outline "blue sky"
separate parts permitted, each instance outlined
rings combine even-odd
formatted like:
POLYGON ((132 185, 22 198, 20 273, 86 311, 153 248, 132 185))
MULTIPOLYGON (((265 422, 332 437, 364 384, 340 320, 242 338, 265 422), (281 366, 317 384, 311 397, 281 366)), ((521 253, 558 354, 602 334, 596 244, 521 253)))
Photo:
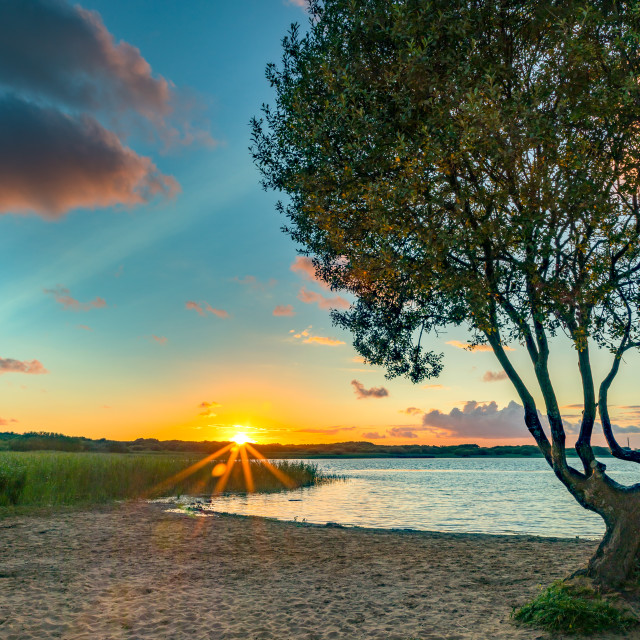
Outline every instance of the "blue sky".
MULTIPOLYGON (((58 75, 55 95, 32 75, 26 80, 11 76, 9 53, 0 49, 0 96, 9 94, 74 118, 87 112, 137 155, 132 161, 138 170, 148 158, 158 170, 144 175, 155 195, 132 203, 132 192, 118 192, 124 204, 76 206, 75 181, 63 186, 55 213, 22 209, 7 198, 0 219, 0 266, 5 276, 0 283, 0 365, 0 429, 19 431, 40 429, 94 437, 135 438, 225 439, 241 428, 258 441, 315 442, 369 439, 381 443, 451 442, 473 441, 529 443, 510 385, 495 374, 499 371, 492 353, 464 351, 449 342, 466 341, 462 329, 432 339, 432 347, 444 351, 446 368, 441 378, 416 386, 401 380, 385 381, 384 372, 358 363, 347 334, 332 327, 324 299, 334 297, 304 269, 292 270, 297 249, 280 228, 284 222, 275 211, 276 195, 262 191, 249 151, 249 120, 273 96, 264 75, 265 63, 280 59, 280 41, 293 21, 306 22, 306 14, 296 1, 258 0, 240 3, 204 1, 82 0, 82 19, 99 35, 112 34, 115 52, 121 40, 139 50, 139 58, 151 66, 139 78, 162 91, 161 76, 177 106, 169 117, 160 97, 114 98, 120 79, 131 90, 126 68, 106 69, 101 104, 68 98, 80 71, 63 75, 65 60, 45 67, 58 75), (294 315, 273 315, 277 306, 294 315), (382 386, 388 394, 367 393, 382 386), (90 21, 102 19, 102 32, 90 21)), ((580 403, 576 364, 569 348, 557 358, 559 392, 565 405, 580 403)), ((630 374, 613 391, 619 424, 637 425, 630 374)), ((34 1, 34 11, 49 8, 70 16, 72 4, 34 1)), ((62 38, 47 21, 37 41, 62 38)), ((41 55, 18 40, 12 56, 41 55)), ((514 358, 525 367, 524 353, 516 347, 514 358)), ((37 191, 44 182, 36 176, 30 187, 37 191)), ((637 358, 631 357, 629 371, 637 370, 637 358)))

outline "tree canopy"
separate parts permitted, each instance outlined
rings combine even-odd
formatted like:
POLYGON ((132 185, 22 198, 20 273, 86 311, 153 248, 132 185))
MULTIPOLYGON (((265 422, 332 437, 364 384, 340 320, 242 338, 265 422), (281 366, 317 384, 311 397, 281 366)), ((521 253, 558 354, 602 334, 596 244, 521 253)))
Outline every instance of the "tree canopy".
POLYGON ((347 312, 333 312, 334 321, 353 332, 355 347, 369 363, 385 366, 389 376, 403 375, 415 382, 441 373, 442 355, 425 347, 425 335, 454 324, 469 327, 475 343, 489 343, 524 405, 526 425, 553 469, 581 504, 603 515, 622 488, 606 476, 604 465, 596 461, 590 442, 598 412, 613 455, 638 462, 640 456, 617 445, 607 408, 607 395, 625 351, 639 347, 640 187, 640 10, 636 3, 599 0, 313 0, 308 32, 294 25, 283 43, 283 61, 266 69, 276 93, 276 105, 263 107, 263 118, 253 120, 253 153, 266 187, 288 194, 280 207, 289 219, 287 232, 314 261, 319 276, 336 289, 351 291, 357 300, 347 312), (584 470, 567 465, 563 422, 549 367, 550 337, 564 333, 575 347, 585 406, 576 447, 584 470), (523 345, 529 355, 549 422, 551 439, 543 429, 533 395, 504 347, 514 341, 523 345), (611 368, 602 380, 595 380, 590 351, 594 345, 611 351, 611 368))

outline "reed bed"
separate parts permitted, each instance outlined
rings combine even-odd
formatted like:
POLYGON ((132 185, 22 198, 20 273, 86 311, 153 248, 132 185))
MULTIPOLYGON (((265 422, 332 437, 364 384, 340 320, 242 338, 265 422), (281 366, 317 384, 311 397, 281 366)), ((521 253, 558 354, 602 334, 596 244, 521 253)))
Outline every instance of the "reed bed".
MULTIPOLYGON (((181 495, 212 495, 220 478, 212 475, 212 470, 219 460, 211 461, 182 479, 180 473, 203 458, 178 454, 116 454, 43 452, 0 452, 0 506, 21 505, 45 506, 102 503, 111 501, 181 495)), ((288 487, 276 477, 262 461, 252 459, 249 463, 255 492, 272 492, 321 484, 338 478, 322 474, 316 465, 304 462, 282 460, 269 462, 289 480, 288 487)), ((228 476, 223 492, 244 493, 247 489, 241 463, 236 461, 228 476)))

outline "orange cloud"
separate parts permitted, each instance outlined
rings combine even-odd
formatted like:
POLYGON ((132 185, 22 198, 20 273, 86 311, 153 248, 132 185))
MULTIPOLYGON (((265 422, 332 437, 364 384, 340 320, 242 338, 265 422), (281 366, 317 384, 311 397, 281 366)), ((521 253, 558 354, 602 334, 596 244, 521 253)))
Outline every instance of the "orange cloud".
POLYGON ((327 284, 316 276, 316 271, 311 258, 304 256, 297 256, 293 263, 290 265, 290 270, 301 275, 305 279, 316 283, 327 290, 331 289, 327 284))
POLYGON ((199 303, 194 301, 187 301, 185 304, 185 308, 189 310, 193 310, 197 312, 200 316, 205 316, 205 311, 206 311, 218 317, 223 318, 228 318, 229 314, 226 310, 213 308, 207 302, 203 302, 199 303))
POLYGON ((413 415, 424 414, 423 410, 420 409, 416 407, 408 407, 407 409, 401 410, 398 412, 403 413, 409 415, 413 415))
MULTIPOLYGON (((493 351, 490 345, 481 344, 479 345, 472 345, 456 340, 452 340, 445 343, 460 349, 471 351, 486 352, 491 352, 493 351)), ((512 347, 507 346, 503 346, 505 351, 515 351, 512 347)))
POLYGON ((76 328, 87 331, 93 331, 93 329, 87 325, 81 324, 76 328))
POLYGON ((156 342, 162 345, 165 345, 168 341, 169 340, 165 337, 161 336, 157 336, 154 334, 151 335, 152 339, 156 342))
POLYGON ((103 298, 97 297, 92 301, 83 303, 72 297, 68 288, 57 285, 55 289, 44 289, 44 293, 53 296, 57 302, 67 309, 74 311, 88 311, 94 308, 102 308, 107 306, 106 302, 103 298))
POLYGON ((319 344, 327 346, 335 346, 344 345, 346 342, 339 340, 321 336, 309 336, 302 342, 309 344, 319 344))
POLYGON ((21 373, 35 375, 45 374, 49 373, 38 360, 22 361, 8 358, 6 359, 0 358, 0 375, 7 373, 21 373))
POLYGON ((423 389, 438 390, 447 390, 450 388, 439 384, 430 384, 426 385, 422 386, 423 389))
POLYGON ((200 316, 204 316, 205 314, 203 309, 199 304, 194 301, 187 301, 185 304, 185 308, 189 310, 195 310, 200 316))
POLYGON ((271 315, 278 317, 290 317, 296 314, 294 310, 293 311, 293 306, 289 304, 290 305, 277 305, 273 311, 271 315))
POLYGON ((204 305, 205 309, 212 314, 217 316, 218 317, 223 318, 227 318, 229 317, 229 313, 225 310, 221 309, 213 308, 207 303, 205 301, 204 305))
POLYGON ((14 423, 19 422, 15 419, 6 419, 0 418, 0 426, 8 426, 10 423, 14 423))
POLYGON ((219 403, 214 401, 209 402, 207 401, 202 401, 198 406, 199 408, 204 410, 200 414, 201 416, 212 417, 218 415, 212 411, 217 408, 223 405, 219 403))

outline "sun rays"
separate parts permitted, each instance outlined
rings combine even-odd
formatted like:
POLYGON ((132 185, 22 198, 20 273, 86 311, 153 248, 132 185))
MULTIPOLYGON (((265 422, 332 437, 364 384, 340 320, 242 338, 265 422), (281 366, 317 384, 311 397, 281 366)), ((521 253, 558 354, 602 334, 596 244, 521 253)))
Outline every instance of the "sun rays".
MULTIPOLYGON (((295 486, 294 480, 273 465, 250 443, 249 438, 245 433, 238 432, 232 439, 230 443, 174 475, 158 483, 150 493, 154 495, 170 490, 209 464, 213 464, 210 476, 218 479, 212 492, 212 497, 223 493, 237 462, 241 465, 246 493, 252 493, 256 490, 252 470, 252 460, 257 460, 265 468, 285 487, 290 489, 295 486), (214 465, 214 461, 228 453, 228 457, 214 465)), ((198 495, 203 493, 208 482, 205 477, 189 488, 189 494, 198 495)))

